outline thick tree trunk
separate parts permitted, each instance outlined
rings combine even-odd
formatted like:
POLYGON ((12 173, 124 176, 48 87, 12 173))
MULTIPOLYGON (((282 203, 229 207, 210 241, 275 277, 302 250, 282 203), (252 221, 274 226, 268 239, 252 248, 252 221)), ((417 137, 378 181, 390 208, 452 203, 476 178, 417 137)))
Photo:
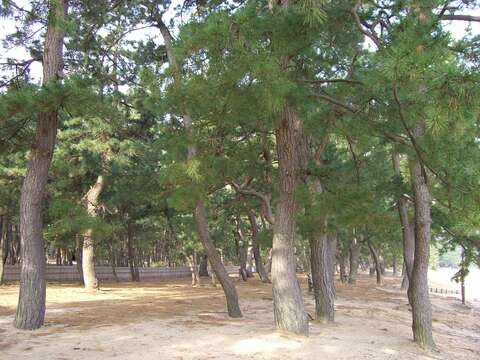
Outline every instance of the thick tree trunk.
POLYGON ((259 275, 262 282, 266 283, 270 283, 270 279, 269 279, 261 258, 260 249, 258 242, 258 227, 256 221, 255 215, 252 210, 249 210, 248 213, 252 236, 252 242, 253 252, 256 270, 259 275))
MULTIPOLYGON (((238 299, 238 295, 234 284, 230 278, 213 243, 212 242, 209 235, 207 215, 205 205, 203 200, 200 196, 196 203, 194 215, 198 234, 210 263, 215 274, 222 286, 226 297, 228 313, 230 317, 242 317, 238 299)), ((173 38, 169 30, 156 10, 154 10, 156 24, 161 32, 163 38, 168 60, 170 65, 173 69, 174 77, 174 81, 177 86, 180 86, 181 78, 181 68, 176 58, 174 49, 173 38)), ((193 140, 193 122, 186 106, 185 107, 183 117, 184 126, 190 142, 193 140)), ((196 146, 190 143, 187 152, 187 161, 190 162, 194 160, 197 155, 197 151, 196 146)))
POLYGON ((424 347, 435 347, 432 334, 432 311, 429 297, 428 278, 428 273, 431 231, 431 210, 432 200, 430 192, 430 183, 428 171, 416 160, 411 160, 410 169, 414 195, 415 213, 415 249, 412 275, 408 292, 411 301, 413 322, 412 325, 414 341, 424 347))
MULTIPOLYGON (((57 109, 46 112, 42 112, 38 116, 35 138, 32 146, 26 175, 22 186, 20 202, 20 227, 22 243, 21 252, 22 261, 19 298, 15 319, 15 327, 22 329, 37 329, 44 324, 46 288, 44 242, 42 234, 42 211, 44 199, 44 194, 56 140, 58 116, 57 109)), ((67 0, 50 1, 50 7, 43 56, 43 84, 58 80, 63 68, 63 42, 64 38, 63 23, 67 15, 67 0)))
MULTIPOLYGON (((82 260, 82 268, 84 284, 84 287, 89 290, 98 289, 99 285, 95 269, 94 261, 95 251, 93 233, 93 229, 87 229, 83 235, 82 260)), ((97 217, 97 210, 99 202, 99 198, 105 186, 104 177, 100 174, 96 180, 95 184, 91 187, 85 196, 84 199, 86 203, 87 213, 92 217, 97 217)))
POLYGON ((375 265, 376 281, 377 284, 380 285, 382 284, 382 274, 379 256, 378 252, 375 248, 370 241, 368 241, 368 245, 371 253, 374 265, 375 265))
POLYGON ((361 245, 357 238, 357 236, 354 236, 351 243, 350 248, 350 263, 349 276, 348 283, 351 284, 356 284, 357 280, 358 269, 359 263, 360 251, 361 245))
POLYGON ((313 290, 314 292, 315 303, 316 321, 323 323, 334 321, 334 281, 331 270, 332 264, 331 255, 331 249, 329 249, 329 242, 328 237, 325 231, 325 224, 323 224, 319 233, 310 240, 310 250, 311 254, 310 258, 313 290))
POLYGON ((295 217, 297 210, 295 192, 304 160, 301 156, 307 154, 300 146, 304 139, 302 125, 293 108, 286 104, 282 113, 281 122, 275 131, 278 160, 280 189, 279 190, 279 199, 276 207, 273 236, 272 279, 275 324, 278 330, 301 335, 308 335, 308 320, 301 290, 296 274, 295 243, 295 217))

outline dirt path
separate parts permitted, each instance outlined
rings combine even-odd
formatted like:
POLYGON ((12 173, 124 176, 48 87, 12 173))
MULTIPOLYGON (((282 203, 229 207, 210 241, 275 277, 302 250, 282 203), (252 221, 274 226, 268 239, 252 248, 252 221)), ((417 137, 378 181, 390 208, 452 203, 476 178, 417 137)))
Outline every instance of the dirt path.
MULTIPOLYGON (((0 287, 0 360, 33 359, 37 360, 96 359, 154 360, 163 359, 403 359, 480 359, 480 309, 464 307, 453 299, 433 297, 435 338, 439 352, 424 352, 411 342, 410 315, 405 295, 397 290, 399 279, 387 278, 385 287, 376 287, 373 280, 364 275, 356 287, 337 284, 336 323, 331 325, 312 324, 310 338, 290 338, 274 333, 270 286, 255 280, 246 283, 238 282, 244 319, 231 320, 226 316, 222 290, 209 287, 191 288, 187 280, 175 280, 164 282, 106 284, 100 292, 90 293, 75 285, 50 284, 48 288, 46 326, 34 332, 19 331, 13 328, 12 324, 18 293, 18 285, 0 287)), ((306 294, 309 312, 313 312, 313 300, 306 294)))

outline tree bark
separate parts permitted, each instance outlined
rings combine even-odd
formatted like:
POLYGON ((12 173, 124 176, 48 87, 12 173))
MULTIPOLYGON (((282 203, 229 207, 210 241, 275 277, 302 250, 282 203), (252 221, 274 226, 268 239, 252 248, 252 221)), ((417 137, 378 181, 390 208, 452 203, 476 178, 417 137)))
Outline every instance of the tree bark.
POLYGON ((207 277, 209 276, 208 269, 208 259, 207 255, 203 255, 200 261, 199 268, 199 276, 203 277, 207 277))
MULTIPOLYGON (((99 284, 96 275, 94 260, 95 251, 93 235, 93 229, 87 229, 83 235, 82 260, 82 268, 84 284, 85 289, 93 290, 98 288, 99 284)), ((104 177, 100 174, 96 180, 95 184, 88 191, 84 198, 86 205, 88 215, 92 217, 96 217, 99 203, 99 198, 104 188, 105 184, 104 177)))
POLYGON ((382 283, 382 274, 379 256, 378 252, 370 241, 368 241, 368 245, 372 256, 375 267, 376 279, 376 283, 379 285, 383 284, 382 283))
MULTIPOLYGON (((415 246, 415 238, 414 227, 408 215, 408 202, 404 196, 399 196, 397 200, 397 208, 402 228, 403 248, 404 262, 406 269, 407 280, 402 281, 402 289, 407 289, 409 281, 412 275, 415 246)), ((401 178, 400 159, 399 155, 396 151, 392 151, 392 161, 395 175, 401 178)))
POLYGON ((279 198, 276 209, 273 233, 272 280, 275 324, 278 330, 300 335, 308 335, 308 320, 301 290, 296 274, 295 243, 295 217, 297 210, 297 205, 295 197, 295 193, 301 170, 305 161, 301 156, 307 154, 300 147, 304 140, 302 124, 293 108, 285 103, 280 123, 275 132, 278 158, 279 180, 280 184, 279 191, 279 198))
POLYGON ((410 163, 411 179, 413 187, 415 211, 415 245, 414 260, 409 289, 409 297, 411 301, 413 322, 412 327, 415 342, 424 347, 431 348, 435 346, 432 333, 432 311, 429 297, 428 278, 428 272, 430 245, 431 229, 431 212, 432 200, 430 192, 430 180, 427 171, 418 160, 411 159, 410 163))
MULTIPOLYGON (((22 261, 19 298, 15 319, 15 327, 22 329, 36 329, 44 325, 46 288, 44 242, 42 234, 42 211, 44 199, 44 194, 56 140, 58 121, 58 110, 43 111, 38 116, 35 136, 32 146, 26 175, 22 186, 20 202, 20 227, 22 243, 21 252, 22 261)), ((50 1, 47 31, 44 44, 43 61, 43 85, 58 80, 63 68, 63 58, 64 22, 67 16, 67 0, 50 1)))
POLYGON ((348 283, 354 285, 356 284, 357 280, 358 269, 359 263, 360 251, 361 245, 357 238, 357 236, 354 236, 351 243, 350 248, 350 263, 349 276, 348 283))
POLYGON ((328 236, 326 232, 326 225, 323 220, 322 228, 317 235, 313 236, 310 241, 310 248, 311 256, 310 256, 312 280, 315 302, 316 321, 321 323, 334 322, 334 300, 335 296, 334 291, 334 280, 332 277, 332 261, 328 258, 332 255, 330 249, 328 236))
POLYGON ((347 266, 346 265, 347 260, 345 255, 341 254, 340 253, 339 259, 340 275, 340 279, 342 283, 345 283, 347 281, 348 277, 346 270, 347 266))
POLYGON ((260 251, 260 247, 258 243, 258 228, 254 212, 249 209, 248 214, 251 229, 252 237, 252 244, 255 264, 256 270, 260 278, 263 283, 270 283, 270 280, 263 264, 261 257, 260 251))
POLYGON ((249 276, 247 270, 247 250, 245 238, 243 233, 243 229, 241 228, 240 219, 236 219, 236 228, 237 226, 236 232, 237 242, 236 240, 237 246, 237 251, 239 262, 239 274, 243 281, 247 281, 249 276))
POLYGON ((138 267, 133 246, 133 236, 132 221, 128 219, 127 226, 127 249, 128 263, 130 270, 131 276, 131 280, 135 282, 139 282, 140 280, 138 269, 138 267))

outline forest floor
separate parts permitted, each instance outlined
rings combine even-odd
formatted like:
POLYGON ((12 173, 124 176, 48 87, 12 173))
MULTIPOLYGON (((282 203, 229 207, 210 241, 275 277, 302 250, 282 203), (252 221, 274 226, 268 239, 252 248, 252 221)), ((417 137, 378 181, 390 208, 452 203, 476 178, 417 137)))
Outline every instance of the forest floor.
MULTIPOLYGON (((222 290, 208 285, 194 288, 190 286, 188 278, 157 282, 125 283, 105 283, 100 291, 92 293, 84 290, 78 285, 53 283, 48 285, 46 326, 36 331, 18 331, 12 325, 18 294, 18 285, 0 286, 0 360, 32 359, 37 360, 98 359, 143 360, 156 359, 392 359, 480 359, 480 308, 471 305, 464 306, 456 299, 432 295, 434 336, 439 350, 432 352, 423 351, 411 341, 411 315, 405 294, 399 291, 400 278, 386 277, 384 286, 376 287, 374 279, 362 274, 356 287, 337 283, 336 319, 334 324, 326 325, 311 322, 309 338, 294 338, 275 333, 273 323, 271 286, 252 278, 246 283, 234 279, 239 290, 244 319, 229 319, 226 313, 222 290)), ((313 296, 305 293, 308 310, 313 315, 313 296)))

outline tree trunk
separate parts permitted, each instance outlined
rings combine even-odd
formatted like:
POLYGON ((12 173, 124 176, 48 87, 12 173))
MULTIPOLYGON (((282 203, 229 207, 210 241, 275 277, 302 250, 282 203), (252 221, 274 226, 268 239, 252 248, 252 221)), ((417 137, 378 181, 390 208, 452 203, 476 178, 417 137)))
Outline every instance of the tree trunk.
POLYGON ((278 158, 279 178, 280 185, 279 190, 279 199, 276 207, 273 236, 272 276, 274 311, 275 324, 278 330, 300 335, 308 335, 308 320, 301 290, 296 274, 295 243, 295 218, 297 207, 295 192, 304 160, 301 156, 307 153, 299 148, 303 140, 303 132, 302 125, 295 111, 286 103, 282 113, 281 121, 275 132, 278 158))
POLYGON ((431 210, 432 200, 430 192, 430 181, 428 172, 418 161, 412 159, 410 164, 411 178, 414 193, 415 215, 415 245, 414 260, 412 274, 410 281, 409 294, 411 301, 413 322, 412 325, 414 341, 422 346, 431 348, 435 346, 432 334, 432 311, 429 297, 428 278, 428 272, 430 245, 431 229, 431 210))
POLYGON ((262 282, 265 283, 270 283, 270 279, 269 279, 261 258, 260 249, 258 242, 258 227, 256 221, 255 215, 253 211, 249 209, 248 214, 251 229, 252 237, 252 244, 255 264, 256 270, 259 275, 262 282))
MULTIPOLYGON (((228 274, 215 247, 212 242, 209 235, 207 215, 205 205, 203 199, 199 197, 196 203, 194 214, 198 234, 210 263, 215 274, 221 284, 225 294, 229 316, 234 317, 242 317, 238 299, 238 295, 234 284, 228 274)), ((181 86, 181 68, 176 59, 172 35, 159 14, 155 19, 157 25, 162 35, 167 56, 170 65, 173 69, 175 86, 181 86)), ((190 142, 187 150, 187 161, 190 162, 194 160, 197 154, 197 150, 195 145, 191 143, 193 139, 193 122, 186 106, 185 107, 183 117, 183 121, 186 132, 190 142)), ((155 9, 153 14, 158 14, 155 9)))
POLYGON ((212 269, 221 285, 224 291, 226 297, 228 313, 230 317, 243 317, 238 302, 238 295, 236 289, 225 268, 218 253, 215 248, 210 238, 208 231, 208 226, 205 206, 203 201, 199 200, 195 209, 195 219, 198 232, 212 269))
POLYGON ((193 250, 193 254, 192 255, 187 257, 188 260, 191 273, 192 283, 191 281, 192 286, 195 286, 200 285, 200 280, 197 262, 197 255, 196 250, 193 250))
MULTIPOLYGON (((22 260, 19 299, 15 319, 15 327, 22 329, 37 329, 44 324, 46 288, 45 267, 44 240, 42 234, 42 211, 44 200, 44 194, 56 140, 58 116, 57 110, 51 110, 46 112, 41 112, 38 116, 35 137, 32 146, 26 175, 22 186, 20 202, 20 227, 22 243, 21 252, 22 260)), ((67 15, 67 0, 50 1, 47 31, 44 44, 43 61, 43 85, 57 80, 63 69, 63 59, 64 21, 67 15)))
MULTIPOLYGON (((406 267, 404 262, 402 269, 402 277, 401 290, 407 290, 409 286, 409 282, 407 274, 407 272, 406 267)), ((410 304, 412 303, 410 302, 409 302, 410 304)))
POLYGON ((112 270, 112 273, 116 282, 120 282, 120 281, 116 272, 116 256, 114 242, 112 238, 110 245, 110 262, 112 270))
POLYGON ((358 269, 359 263, 360 251, 361 245, 356 236, 354 236, 351 243, 350 248, 350 263, 349 276, 348 283, 351 284, 356 284, 357 280, 358 269))
POLYGON ((77 270, 80 276, 80 280, 82 284, 83 286, 84 284, 83 274, 82 265, 83 262, 82 259, 83 240, 77 233, 76 237, 76 243, 75 254, 76 264, 77 270))
MULTIPOLYGON (((94 264, 94 257, 95 251, 94 247, 93 230, 88 228, 83 235, 82 262, 82 267, 84 283, 85 288, 90 290, 97 289, 99 285, 94 264)), ((104 177, 99 175, 94 185, 88 191, 84 198, 86 203, 87 213, 92 217, 97 217, 97 210, 99 202, 99 198, 105 186, 104 177)))
MULTIPOLYGON (((397 200, 397 208, 402 228, 403 247, 404 263, 406 270, 406 277, 402 282, 402 289, 407 289, 409 284, 409 280, 412 276, 414 258, 415 244, 415 230, 408 213, 408 202, 404 196, 399 196, 397 200)), ((397 177, 401 178, 400 161, 399 155, 396 151, 392 151, 392 159, 394 172, 397 177)), ((410 298, 409 301, 411 305, 410 298)))
POLYGON ((5 240, 6 238, 8 217, 5 215, 0 215, 0 285, 3 283, 4 267, 5 260, 4 255, 4 250, 6 242, 5 240))
POLYGON ((241 229, 241 224, 239 219, 237 219, 236 222, 237 250, 238 257, 239 261, 239 274, 243 281, 248 281, 247 262, 247 250, 246 243, 242 228, 241 229))
POLYGON ((209 276, 208 269, 208 259, 207 255, 203 255, 200 261, 199 268, 199 276, 203 277, 207 277, 209 276))
POLYGON ((331 268, 332 261, 328 258, 331 256, 331 251, 329 251, 328 237, 325 231, 326 225, 323 220, 322 228, 317 235, 310 240, 310 250, 311 254, 310 258, 313 290, 314 292, 315 303, 316 321, 323 323, 334 321, 334 287, 331 268))
POLYGON ((133 246, 133 238, 132 221, 128 219, 127 228, 127 250, 128 262, 130 270, 131 276, 131 280, 135 282, 139 282, 140 281, 139 274, 135 257, 135 252, 133 246))
POLYGON ((382 274, 380 262, 379 255, 377 251, 374 247, 370 241, 368 241, 368 245, 372 256, 375 267, 376 279, 376 283, 379 285, 383 284, 382 283, 382 274))
POLYGON ((392 267, 393 277, 396 277, 398 275, 397 264, 397 259, 395 255, 393 255, 392 262, 392 267))
POLYGON ((272 248, 269 250, 267 262, 265 264, 265 270, 267 274, 270 274, 271 272, 272 260, 273 250, 272 248))
POLYGON ((340 279, 342 283, 345 283, 347 281, 348 277, 346 270, 346 264, 347 260, 345 255, 341 254, 340 253, 339 259, 340 275, 340 279))

